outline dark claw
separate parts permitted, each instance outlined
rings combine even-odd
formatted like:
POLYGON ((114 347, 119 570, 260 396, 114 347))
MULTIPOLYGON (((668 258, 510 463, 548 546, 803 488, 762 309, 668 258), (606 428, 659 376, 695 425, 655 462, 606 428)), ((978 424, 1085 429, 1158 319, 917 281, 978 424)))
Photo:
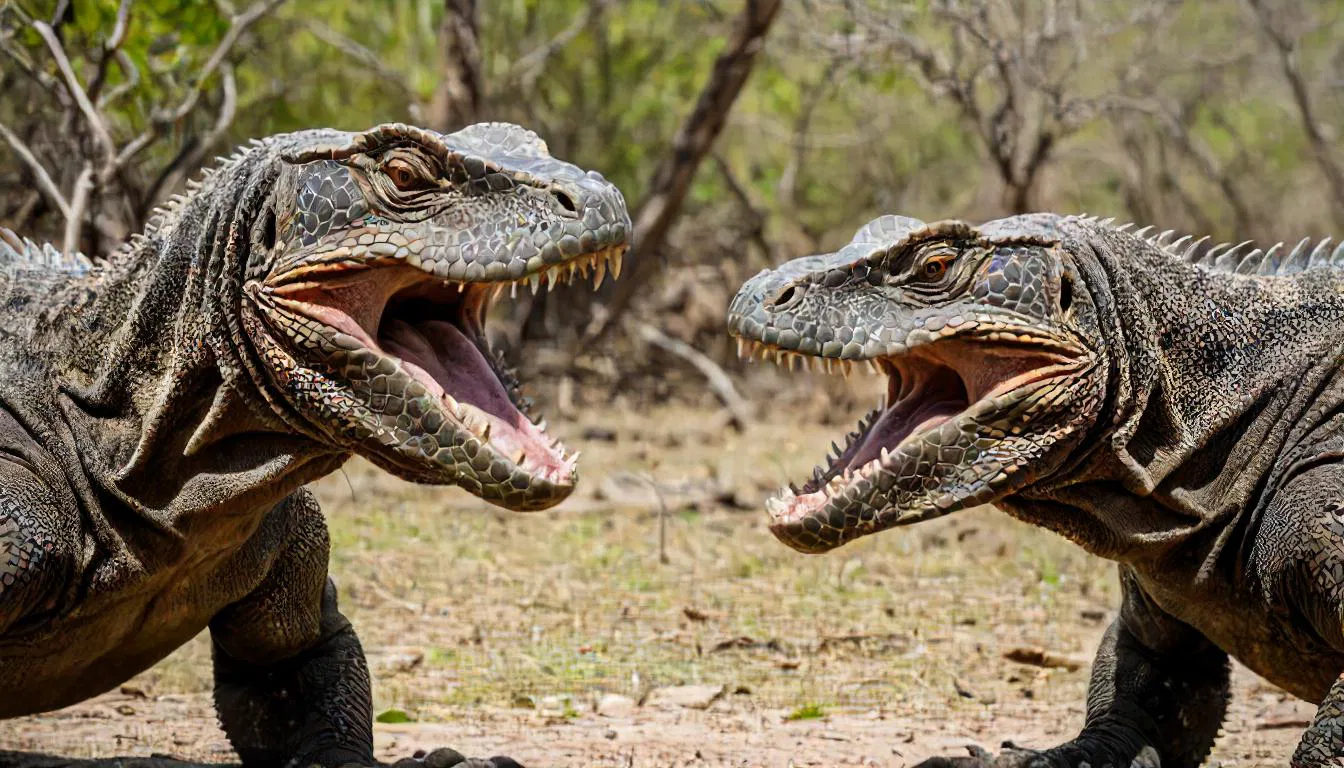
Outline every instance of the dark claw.
MULTIPOLYGON (((412 757, 407 757, 390 764, 385 768, 524 768, 521 764, 509 757, 498 756, 487 759, 475 758, 469 759, 456 750, 445 748, 440 748, 427 753, 423 750, 416 751, 412 757)), ((360 764, 348 763, 336 768, 372 768, 360 764)), ((322 768, 324 767, 315 765, 310 768, 322 768)))
POLYGON ((1002 747, 1003 751, 996 756, 980 747, 973 745, 967 747, 968 757, 932 757, 918 764, 915 768, 1049 768, 1053 764, 1041 752, 1019 747, 1011 742, 1003 742, 1002 747))
POLYGON ((427 768, 451 768, 468 761, 466 757, 453 749, 441 748, 433 751, 423 757, 423 765, 427 768))
POLYGON ((455 749, 441 748, 427 753, 421 749, 411 757, 403 758, 391 764, 390 768, 525 768, 510 757, 498 756, 487 759, 477 758, 469 759, 455 749))

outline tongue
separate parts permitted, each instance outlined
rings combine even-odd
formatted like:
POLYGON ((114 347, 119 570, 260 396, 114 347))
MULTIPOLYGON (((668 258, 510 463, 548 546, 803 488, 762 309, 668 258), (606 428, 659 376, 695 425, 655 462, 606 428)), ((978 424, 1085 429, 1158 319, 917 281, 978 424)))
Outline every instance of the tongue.
POLYGON ((512 426, 518 427, 524 418, 513 405, 497 376, 475 344, 452 323, 441 321, 427 321, 414 326, 396 318, 386 318, 380 329, 380 344, 426 373, 457 401, 470 404, 512 426))
POLYGON ((379 331, 379 344, 387 351, 400 357, 408 370, 426 385, 435 385, 458 402, 478 408, 491 423, 490 442, 512 459, 519 448, 524 449, 528 465, 550 468, 560 467, 564 462, 550 446, 543 433, 514 406, 498 377, 477 346, 456 325, 445 321, 431 320, 412 325, 393 316, 384 319, 379 331))
POLYGON ((892 451, 907 437, 934 427, 956 416, 966 406, 962 401, 947 401, 919 403, 911 407, 904 402, 897 403, 887 408, 869 430, 862 445, 849 462, 849 468, 858 468, 879 457, 882 447, 892 451))

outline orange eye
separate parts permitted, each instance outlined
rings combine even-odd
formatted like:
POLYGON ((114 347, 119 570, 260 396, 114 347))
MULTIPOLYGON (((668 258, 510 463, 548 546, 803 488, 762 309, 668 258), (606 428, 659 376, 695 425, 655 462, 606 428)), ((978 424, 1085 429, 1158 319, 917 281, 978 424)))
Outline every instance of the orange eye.
POLYGON ((419 178, 411 164, 399 158, 393 158, 386 163, 383 170, 397 188, 404 191, 409 190, 417 186, 419 178))
POLYGON ((922 276, 927 280, 937 280, 942 278, 946 273, 950 264, 954 257, 953 253, 940 253, 932 256, 923 264, 922 270, 922 276))

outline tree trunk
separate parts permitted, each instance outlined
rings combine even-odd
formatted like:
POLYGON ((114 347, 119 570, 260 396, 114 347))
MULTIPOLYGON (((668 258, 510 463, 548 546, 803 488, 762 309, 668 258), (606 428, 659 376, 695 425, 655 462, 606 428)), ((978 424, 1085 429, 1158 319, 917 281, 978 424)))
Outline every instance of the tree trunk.
POLYGON ((435 129, 447 133, 477 122, 481 104, 482 80, 476 0, 445 0, 445 15, 439 30, 439 49, 442 62, 442 76, 431 103, 430 122, 435 129))
POLYGON ((752 72, 765 38, 782 5, 782 0, 747 0, 723 51, 719 55, 692 111, 673 139, 671 151, 655 172, 644 199, 635 212, 631 252, 626 259, 629 270, 625 278, 612 284, 607 319, 595 335, 599 337, 616 324, 635 293, 655 272, 656 257, 677 217, 696 172, 723 128, 731 108, 752 72))

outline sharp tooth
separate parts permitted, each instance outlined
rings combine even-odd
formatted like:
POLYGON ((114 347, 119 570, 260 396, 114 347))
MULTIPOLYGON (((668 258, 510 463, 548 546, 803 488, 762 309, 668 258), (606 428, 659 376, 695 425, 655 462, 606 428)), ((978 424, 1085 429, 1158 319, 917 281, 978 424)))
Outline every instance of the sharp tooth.
POLYGON ((456 283, 459 293, 463 293, 466 288, 466 283, 462 282, 456 283))
POLYGON ((531 275, 528 279, 532 294, 536 295, 540 286, 541 278, 541 273, 531 275))
POLYGON ((534 424, 539 431, 545 432, 547 426, 547 422, 545 418, 543 418, 534 424))
POLYGON ((825 370, 827 374, 834 374, 834 361, 830 358, 826 358, 824 362, 825 370))
POLYGON ((479 430, 473 428, 473 432, 483 441, 488 441, 491 433, 491 426, 489 422, 485 422, 479 425, 479 430))
POLYGON ((840 363, 843 374, 846 379, 850 378, 852 374, 852 366, 849 360, 844 360, 840 363))
POLYGON ((890 450, 885 446, 880 449, 880 458, 883 463, 887 461, 890 455, 890 450))
POLYGON ((515 465, 521 466, 525 458, 526 454, 525 450, 523 448, 519 448, 510 458, 515 465))
POLYGON ((736 339, 737 343, 737 354, 740 360, 746 356, 747 343, 745 339, 739 337, 736 339))
POLYGON ((511 299, 516 299, 517 295, 517 290, 518 284, 516 281, 510 284, 510 295, 511 299))
POLYGON ((624 250, 617 250, 611 258, 611 270, 614 278, 619 280, 622 266, 622 261, 624 254, 624 250))
POLYGON ((595 268, 593 284, 595 289, 600 287, 605 277, 606 269, 606 265, 605 260, 599 258, 595 263, 595 268))
POLYGON ((788 358, 788 365, 791 372, 795 370, 797 365, 798 360, 798 356, 791 354, 788 358))

